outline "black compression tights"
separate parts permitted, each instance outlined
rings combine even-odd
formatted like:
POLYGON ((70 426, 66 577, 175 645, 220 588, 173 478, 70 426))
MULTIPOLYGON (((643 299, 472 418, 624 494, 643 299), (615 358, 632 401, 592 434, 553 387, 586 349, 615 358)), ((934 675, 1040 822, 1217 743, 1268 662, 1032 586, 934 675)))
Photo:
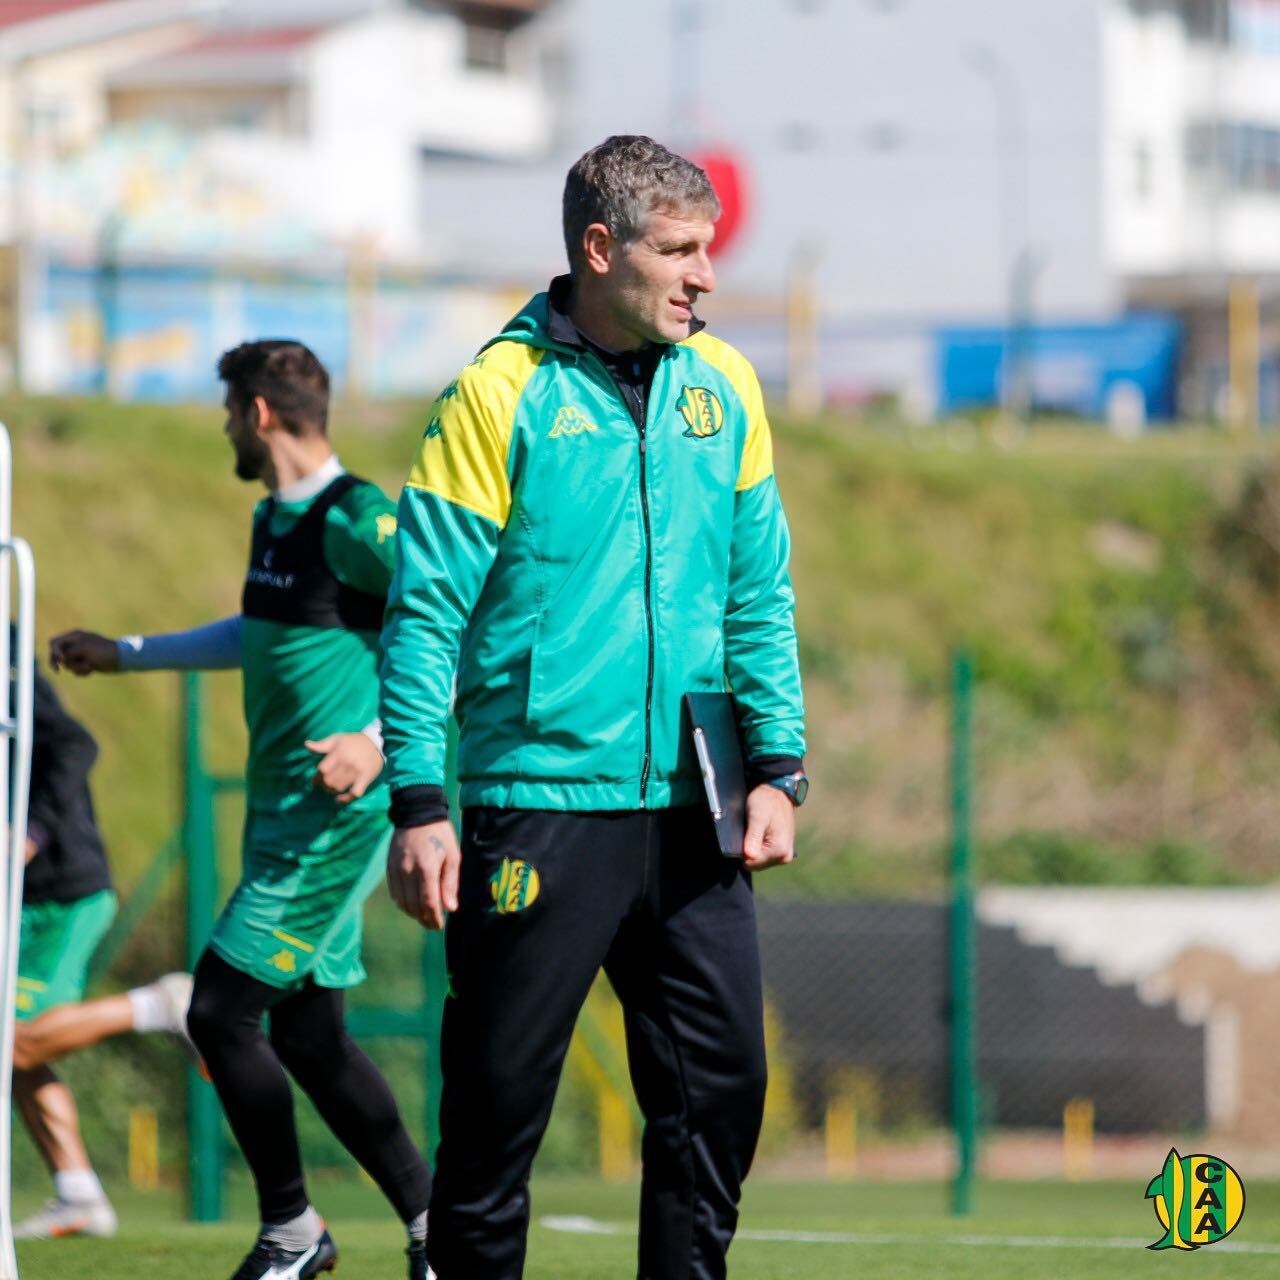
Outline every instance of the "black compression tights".
POLYGON ((263 1223, 283 1223, 302 1213, 308 1204, 294 1120, 292 1094, 284 1069, 299 1083, 331 1130, 379 1186, 406 1223, 427 1209, 431 1184, 428 1167, 403 1126, 394 1097, 381 1073, 349 1036, 344 1025, 342 992, 308 984, 288 996, 232 967, 208 949, 197 966, 187 1027, 206 1063, 232 1129, 255 1178, 263 1223), (269 1011, 270 1036, 264 1035, 261 1019, 269 1011))

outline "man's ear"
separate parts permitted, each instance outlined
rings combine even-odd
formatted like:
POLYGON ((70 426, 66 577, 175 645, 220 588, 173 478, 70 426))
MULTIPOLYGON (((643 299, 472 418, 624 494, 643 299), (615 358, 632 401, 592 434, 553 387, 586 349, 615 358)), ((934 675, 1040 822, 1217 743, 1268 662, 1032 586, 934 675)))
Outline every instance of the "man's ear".
POLYGON ((585 262, 588 270, 601 275, 607 274, 610 269, 612 252, 615 242, 610 230, 603 223, 592 223, 583 232, 583 246, 585 262))
POLYGON ((254 430, 261 438, 268 431, 273 429, 279 424, 274 411, 262 395, 256 395, 250 403, 250 409, 254 417, 254 430))

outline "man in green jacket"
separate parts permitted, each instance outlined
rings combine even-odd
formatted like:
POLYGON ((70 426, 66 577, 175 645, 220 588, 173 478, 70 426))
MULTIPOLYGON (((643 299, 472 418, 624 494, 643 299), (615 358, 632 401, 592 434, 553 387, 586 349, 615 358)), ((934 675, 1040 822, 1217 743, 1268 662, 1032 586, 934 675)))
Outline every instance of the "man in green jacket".
POLYGON ((613 137, 583 156, 567 175, 563 220, 571 271, 525 307, 440 396, 400 502, 397 561, 384 634, 382 716, 396 830, 388 860, 389 887, 402 910, 445 934, 451 988, 443 1024, 441 1131, 427 1255, 442 1280, 512 1280, 522 1274, 529 1211, 527 1181, 581 1003, 602 965, 624 1006, 632 1077, 645 1119, 639 1274, 647 1280, 721 1277, 762 1115, 766 1080, 761 982, 750 873, 793 859, 794 807, 805 797, 803 715, 785 521, 774 481, 770 435, 756 375, 741 354, 702 331, 692 307, 715 283, 708 253, 720 207, 704 172, 645 137, 613 137), (749 765, 748 828, 741 862, 720 855, 681 706, 684 693, 733 690, 749 765), (460 850, 443 801, 445 725, 456 686, 462 816, 460 850))

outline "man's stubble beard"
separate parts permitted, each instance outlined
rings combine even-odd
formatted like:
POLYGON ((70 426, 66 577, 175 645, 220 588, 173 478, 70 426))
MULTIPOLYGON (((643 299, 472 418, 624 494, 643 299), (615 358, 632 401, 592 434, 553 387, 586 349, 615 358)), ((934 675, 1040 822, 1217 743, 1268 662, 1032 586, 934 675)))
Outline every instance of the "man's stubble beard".
POLYGON ((237 447, 235 452, 234 473, 238 479, 247 482, 253 482, 261 479, 267 455, 266 450, 256 451, 250 451, 237 447))

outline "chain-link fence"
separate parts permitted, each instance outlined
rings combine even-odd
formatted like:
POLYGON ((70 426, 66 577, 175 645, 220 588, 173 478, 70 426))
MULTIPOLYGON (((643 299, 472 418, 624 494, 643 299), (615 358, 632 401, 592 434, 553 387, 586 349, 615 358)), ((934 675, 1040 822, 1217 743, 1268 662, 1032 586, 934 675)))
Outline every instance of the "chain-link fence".
MULTIPOLYGON (((1203 1132, 1248 1145, 1267 1142, 1280 1123, 1269 1072, 1280 948, 1274 892, 1235 873, 1195 863, 1175 842, 1129 845, 1104 823, 1042 828, 1045 786, 1064 791, 1080 784, 1054 774, 1000 683, 985 679, 979 662, 970 720, 974 873, 972 1108, 978 1120, 980 1174, 1026 1176, 1135 1175, 1185 1137, 1203 1132)), ((879 855, 837 856, 826 832, 804 833, 797 867, 757 877, 757 908, 765 977, 771 1081, 760 1168, 796 1176, 946 1178, 955 1170, 957 941, 950 869, 958 804, 952 697, 941 683, 915 692, 879 745, 885 752, 907 746, 916 769, 900 798, 916 815, 874 813, 879 855)), ((439 1006, 444 994, 441 942, 398 914, 384 894, 375 892, 366 910, 367 982, 350 996, 351 1024, 391 1082, 412 1133, 428 1150, 433 1143, 439 1006)), ((629 1090, 621 1012, 603 979, 583 1011, 539 1168, 629 1177, 638 1169, 640 1120, 629 1090)), ((85 1092, 86 1124, 113 1173, 129 1142, 127 1118, 97 1105, 95 1094, 153 1099, 160 1114, 160 1167, 170 1182, 184 1176, 182 1061, 165 1046, 138 1041, 123 1053, 95 1058, 95 1089, 85 1092)), ((349 1158, 302 1100, 298 1113, 308 1168, 351 1172, 349 1158)), ((221 891, 235 870, 240 800, 225 786, 216 802, 221 891)), ((889 721, 877 704, 892 696, 881 687, 865 693, 869 716, 889 721)), ((887 768, 863 775, 877 787, 898 776, 887 768)))
POLYGON ((881 746, 920 742, 924 725, 932 732, 930 748, 911 754, 917 769, 907 791, 918 805, 913 839, 889 839, 851 871, 819 841, 808 852, 831 870, 831 890, 822 892, 823 871, 809 869, 798 890, 777 872, 760 879, 758 909, 768 1001, 778 1030, 775 1052, 792 1115, 790 1166, 814 1173, 944 1177, 954 1170, 957 1154, 952 1128, 967 1078, 956 1073, 957 996, 963 999, 964 956, 957 954, 953 856, 970 806, 956 791, 957 749, 970 752, 973 784, 973 1097, 982 1172, 1013 1175, 1131 1175, 1187 1135, 1205 1133, 1254 1148, 1268 1142, 1278 1120, 1265 1063, 1277 1029, 1270 1007, 1280 959, 1265 850, 1245 851, 1247 871, 1180 833, 1160 835, 1139 821, 1125 829, 1105 819, 1131 781, 1062 777, 1063 744, 1035 741, 1013 698, 979 669, 968 734, 957 742, 943 692, 919 691, 881 746), (1092 805, 1063 797, 1092 786, 1092 805))

